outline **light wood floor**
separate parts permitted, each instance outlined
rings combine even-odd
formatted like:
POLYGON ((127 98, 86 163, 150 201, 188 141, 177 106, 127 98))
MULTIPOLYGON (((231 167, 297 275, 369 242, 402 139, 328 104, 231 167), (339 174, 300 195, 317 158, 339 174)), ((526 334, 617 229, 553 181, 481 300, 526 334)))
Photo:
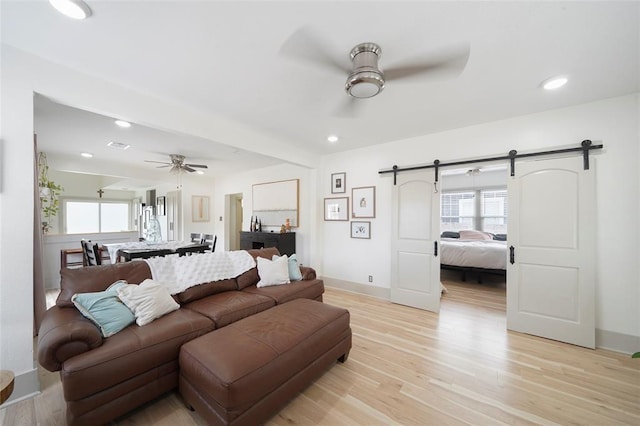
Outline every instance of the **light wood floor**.
MULTIPOLYGON (((472 424, 477 425, 518 424, 640 425, 640 360, 632 360, 629 356, 603 350, 590 350, 505 330, 505 300, 504 281, 488 280, 483 284, 443 279, 448 291, 443 297, 440 315, 392 304, 386 301, 329 288, 325 292, 325 302, 350 309, 353 334, 353 347, 346 364, 337 364, 296 398, 267 424, 272 425, 381 425, 385 424, 428 425, 472 424)), ((34 399, 16 404, 0 412, 0 419, 4 425, 64 425, 64 405, 58 374, 41 371, 43 393, 34 399)), ((199 415, 185 408, 178 394, 173 392, 113 423, 117 425, 205 425, 199 415)))

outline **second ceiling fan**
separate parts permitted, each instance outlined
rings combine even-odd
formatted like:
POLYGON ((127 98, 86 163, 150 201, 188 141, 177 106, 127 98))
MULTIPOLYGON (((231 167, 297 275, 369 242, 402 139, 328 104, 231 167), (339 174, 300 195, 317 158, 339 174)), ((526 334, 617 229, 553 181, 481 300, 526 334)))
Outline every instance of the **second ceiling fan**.
POLYGON ((171 167, 169 171, 172 173, 181 173, 182 171, 191 172, 195 172, 197 168, 207 169, 208 165, 198 164, 185 163, 185 156, 177 154, 170 154, 170 162, 162 162, 149 160, 145 160, 145 162, 163 164, 162 166, 157 166, 160 168, 167 167, 171 167))

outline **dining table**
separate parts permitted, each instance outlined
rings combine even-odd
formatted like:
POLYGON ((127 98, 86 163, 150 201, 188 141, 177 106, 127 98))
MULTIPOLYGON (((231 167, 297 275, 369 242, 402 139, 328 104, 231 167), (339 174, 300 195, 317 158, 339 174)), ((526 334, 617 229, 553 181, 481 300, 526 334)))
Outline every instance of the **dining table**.
POLYGON ((129 261, 136 259, 145 259, 153 257, 171 255, 177 254, 181 256, 192 253, 203 253, 211 248, 209 244, 184 241, 169 241, 153 242, 141 241, 139 242, 107 243, 103 245, 108 251, 111 263, 115 263, 122 260, 129 261))

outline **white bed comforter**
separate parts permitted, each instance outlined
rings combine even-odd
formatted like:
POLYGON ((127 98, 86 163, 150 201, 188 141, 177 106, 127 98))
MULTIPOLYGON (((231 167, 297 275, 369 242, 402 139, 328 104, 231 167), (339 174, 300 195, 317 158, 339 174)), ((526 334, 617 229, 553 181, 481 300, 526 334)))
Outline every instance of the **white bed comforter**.
POLYGON ((171 294, 177 294, 193 286, 214 281, 233 278, 256 266, 255 260, 246 250, 223 252, 212 252, 181 257, 177 256, 156 257, 145 260, 150 268, 153 280, 158 282, 165 286, 171 294))
POLYGON ((440 263, 444 265, 490 269, 497 269, 506 270, 507 260, 507 248, 506 241, 484 240, 466 240, 442 238, 440 245, 440 263))

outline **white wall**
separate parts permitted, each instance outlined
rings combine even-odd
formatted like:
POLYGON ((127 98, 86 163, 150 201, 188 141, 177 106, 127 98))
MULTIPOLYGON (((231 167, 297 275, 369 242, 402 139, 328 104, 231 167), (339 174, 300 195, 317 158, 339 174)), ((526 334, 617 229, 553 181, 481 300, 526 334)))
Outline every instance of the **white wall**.
MULTIPOLYGON (((224 222, 230 218, 225 217, 225 195, 239 193, 243 193, 243 230, 249 230, 250 217, 252 213, 252 185, 262 183, 294 179, 299 179, 299 227, 291 229, 296 233, 296 253, 301 263, 305 265, 315 266, 315 252, 312 246, 316 233, 317 209, 313 206, 316 199, 316 172, 310 169, 292 165, 284 165, 270 167, 240 174, 233 175, 216 181, 216 192, 213 207, 218 214, 216 218, 216 232, 218 236, 218 244, 228 250, 224 222), (223 216, 223 222, 218 221, 219 216, 223 216)), ((280 227, 263 227, 263 232, 280 232, 280 227)))
POLYGON ((422 164, 432 164, 436 158, 444 162, 486 156, 507 155, 511 148, 523 152, 560 147, 577 146, 585 139, 604 144, 604 151, 594 153, 592 160, 597 178, 598 205, 597 210, 597 314, 597 329, 640 337, 639 269, 638 226, 639 186, 638 166, 639 150, 638 123, 638 94, 583 105, 474 126, 324 157, 320 177, 322 188, 319 198, 331 196, 329 184, 331 173, 346 172, 348 195, 353 187, 376 185, 376 219, 371 220, 371 240, 356 240, 349 237, 349 222, 324 222, 321 231, 325 243, 322 252, 322 270, 324 276, 368 285, 368 275, 374 275, 373 285, 388 288, 390 284, 390 213, 392 174, 379 175, 377 171, 390 168, 396 163, 399 167, 422 164))

